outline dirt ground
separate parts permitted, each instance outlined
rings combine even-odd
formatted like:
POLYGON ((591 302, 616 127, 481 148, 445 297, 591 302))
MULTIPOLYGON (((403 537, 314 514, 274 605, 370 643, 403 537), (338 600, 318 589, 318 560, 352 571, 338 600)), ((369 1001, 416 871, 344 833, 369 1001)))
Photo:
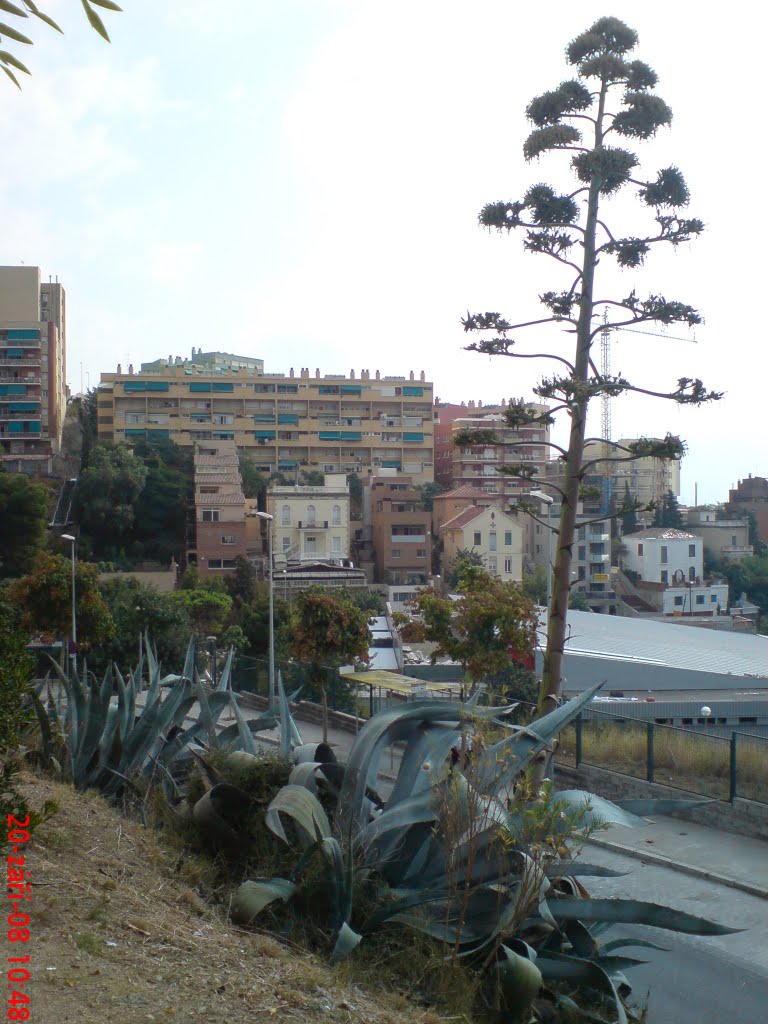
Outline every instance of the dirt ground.
POLYGON ((314 1022, 319 1021, 403 1024, 440 1018, 426 1017, 396 994, 389 1003, 336 981, 333 970, 316 958, 282 945, 270 937, 241 930, 226 920, 225 910, 208 906, 173 869, 173 854, 163 847, 156 834, 126 819, 95 794, 77 794, 70 788, 33 775, 23 785, 33 807, 41 807, 45 799, 55 799, 61 807, 26 846, 26 864, 33 881, 29 943, 5 944, 10 956, 31 953, 31 981, 24 987, 30 996, 30 1021, 42 1024, 124 1024, 148 1021, 314 1022))

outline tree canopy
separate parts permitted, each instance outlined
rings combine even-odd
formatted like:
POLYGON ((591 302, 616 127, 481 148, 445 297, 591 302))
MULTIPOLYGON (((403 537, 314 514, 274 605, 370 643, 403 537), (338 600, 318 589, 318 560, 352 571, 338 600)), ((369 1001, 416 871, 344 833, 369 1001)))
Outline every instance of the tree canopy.
POLYGON ((30 570, 37 554, 44 545, 47 521, 48 493, 43 485, 31 482, 22 474, 10 474, 0 469, 0 576, 17 577, 30 570))
POLYGON ((446 656, 461 664, 475 683, 503 672, 517 663, 530 664, 536 644, 537 613, 533 603, 516 583, 507 582, 479 567, 468 566, 459 584, 460 599, 456 602, 438 595, 434 590, 423 590, 417 594, 414 602, 426 624, 426 640, 438 644, 432 658, 446 656))
MULTIPOLYGON (((645 324, 700 324, 702 315, 690 305, 657 292, 641 297, 634 288, 612 294, 597 290, 597 284, 611 277, 602 269, 613 263, 623 270, 639 270, 654 247, 667 244, 675 248, 697 237, 704 230, 702 220, 682 214, 690 195, 681 170, 669 165, 650 177, 641 175, 638 156, 620 143, 643 143, 671 122, 672 113, 666 102, 654 93, 658 75, 647 64, 630 56, 638 41, 636 32, 615 17, 602 17, 569 44, 565 55, 576 76, 533 99, 525 111, 533 128, 522 149, 527 162, 553 152, 567 153, 577 186, 563 193, 545 182, 532 185, 520 200, 489 202, 478 215, 481 226, 501 232, 522 231, 526 251, 551 257, 566 276, 565 282, 540 293, 544 316, 516 321, 495 312, 469 313, 463 322, 466 331, 492 334, 467 347, 485 354, 548 360, 554 368, 534 389, 535 396, 552 406, 544 414, 522 400, 510 402, 504 416, 512 427, 552 422, 559 412, 569 417, 567 445, 549 444, 566 466, 562 485, 550 484, 560 497, 561 511, 554 568, 541 699, 545 711, 559 703, 573 544, 580 490, 589 472, 604 462, 624 462, 646 457, 680 459, 685 448, 681 439, 669 435, 660 442, 646 437, 622 446, 604 438, 597 459, 584 458, 586 438, 587 410, 591 399, 628 394, 648 395, 695 406, 722 396, 706 389, 699 378, 683 377, 667 390, 601 371, 595 360, 594 346, 602 330, 645 324), (570 359, 556 352, 519 351, 513 333, 525 329, 539 330, 550 324, 575 336, 575 349, 570 359), (640 209, 650 216, 650 225, 624 231, 609 223, 604 209, 623 188, 634 190, 640 209)), ((523 461, 504 470, 522 481, 531 481, 537 470, 523 461)), ((474 439, 465 432, 456 443, 472 444, 474 439)))

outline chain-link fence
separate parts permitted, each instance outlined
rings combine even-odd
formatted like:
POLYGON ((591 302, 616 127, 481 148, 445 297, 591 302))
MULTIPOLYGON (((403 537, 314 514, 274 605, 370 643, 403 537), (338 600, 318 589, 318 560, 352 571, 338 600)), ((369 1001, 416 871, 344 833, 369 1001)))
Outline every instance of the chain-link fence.
POLYGON ((700 795, 725 800, 732 800, 737 797, 768 803, 768 737, 737 732, 725 736, 704 730, 697 731, 633 719, 628 719, 602 712, 591 710, 571 723, 561 734, 557 760, 576 767, 582 764, 608 769, 635 778, 658 783, 700 795))

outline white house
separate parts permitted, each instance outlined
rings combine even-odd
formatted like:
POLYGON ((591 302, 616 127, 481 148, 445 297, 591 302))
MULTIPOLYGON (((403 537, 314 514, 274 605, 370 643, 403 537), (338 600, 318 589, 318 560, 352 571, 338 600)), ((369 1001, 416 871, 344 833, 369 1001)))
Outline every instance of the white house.
POLYGON ((703 577, 703 539, 699 536, 677 528, 657 527, 626 535, 623 539, 626 550, 622 560, 624 568, 636 573, 641 580, 671 585, 701 581, 703 577))
POLYGON ((323 486, 271 486, 267 493, 267 510, 274 518, 274 552, 289 559, 306 561, 329 560, 337 561, 349 558, 350 534, 350 506, 349 487, 344 474, 326 474, 323 486))

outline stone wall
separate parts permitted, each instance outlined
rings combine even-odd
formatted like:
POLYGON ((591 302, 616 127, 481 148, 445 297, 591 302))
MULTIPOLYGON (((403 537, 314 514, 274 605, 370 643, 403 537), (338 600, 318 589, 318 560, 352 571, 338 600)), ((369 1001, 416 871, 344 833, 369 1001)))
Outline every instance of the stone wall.
MULTIPOLYGON (((604 769, 585 765, 578 768, 557 764, 555 774, 556 786, 560 789, 584 789, 610 800, 678 798, 697 799, 691 794, 675 788, 655 783, 650 783, 604 769)), ((768 804, 736 798, 733 803, 719 800, 709 802, 700 808, 677 813, 673 816, 707 826, 759 839, 768 839, 768 804)))

